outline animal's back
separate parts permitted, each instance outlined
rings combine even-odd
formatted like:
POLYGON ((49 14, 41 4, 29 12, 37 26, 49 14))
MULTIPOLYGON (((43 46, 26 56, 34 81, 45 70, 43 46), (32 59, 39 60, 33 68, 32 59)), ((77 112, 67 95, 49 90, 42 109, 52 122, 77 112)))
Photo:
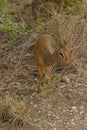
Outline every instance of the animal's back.
POLYGON ((34 53, 35 51, 35 57, 37 64, 44 66, 45 66, 44 60, 49 56, 51 55, 49 54, 53 54, 55 50, 55 47, 56 45, 54 40, 53 37, 47 34, 43 34, 38 37, 40 38, 38 38, 36 43, 34 53))
POLYGON ((36 43, 35 48, 36 48, 35 51, 38 52, 38 51, 44 54, 45 53, 49 53, 47 52, 53 53, 54 51, 54 49, 53 49, 55 45, 55 41, 54 41, 53 37, 47 34, 43 34, 41 35, 40 35, 36 43), (44 51, 44 49, 45 49, 45 50, 44 51))

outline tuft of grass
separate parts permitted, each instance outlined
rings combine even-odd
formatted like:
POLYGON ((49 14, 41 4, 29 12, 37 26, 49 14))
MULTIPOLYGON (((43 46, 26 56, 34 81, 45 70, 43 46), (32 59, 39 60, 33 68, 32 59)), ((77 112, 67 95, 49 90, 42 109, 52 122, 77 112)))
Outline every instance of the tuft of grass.
POLYGON ((41 127, 46 128, 47 124, 47 120, 42 120, 44 121, 41 121, 40 125, 41 123, 41 127))
POLYGON ((12 123, 19 126, 21 125, 25 125, 27 122, 27 116, 28 110, 25 103, 22 101, 18 102, 15 103, 15 107, 13 106, 11 106, 11 112, 13 116, 12 123))
POLYGON ((59 97, 58 93, 55 93, 53 97, 52 98, 53 103, 57 103, 59 99, 59 97))
POLYGON ((54 75, 52 78, 52 80, 53 82, 58 81, 61 79, 60 75, 54 75))
POLYGON ((21 126, 19 125, 24 125, 28 123, 28 113, 29 115, 28 111, 29 113, 26 103, 23 101, 17 101, 16 99, 16 101, 12 99, 12 97, 8 95, 7 96, 6 94, 5 99, 0 102, 0 118, 1 122, 5 123, 8 122, 11 124, 21 126))
POLYGON ((6 96, 4 100, 0 101, 0 120, 3 122, 5 122, 11 119, 11 117, 12 117, 10 113, 11 103, 10 104, 11 98, 7 96, 6 96))
POLYGON ((24 89, 20 90, 16 93, 19 95, 27 95, 28 94, 28 90, 24 89))
POLYGON ((3 104, 5 105, 0 105, 0 120, 3 122, 5 122, 9 120, 10 118, 9 112, 10 106, 8 105, 3 104))
POLYGON ((70 70, 68 70, 64 72, 64 75, 67 76, 70 74, 70 70))

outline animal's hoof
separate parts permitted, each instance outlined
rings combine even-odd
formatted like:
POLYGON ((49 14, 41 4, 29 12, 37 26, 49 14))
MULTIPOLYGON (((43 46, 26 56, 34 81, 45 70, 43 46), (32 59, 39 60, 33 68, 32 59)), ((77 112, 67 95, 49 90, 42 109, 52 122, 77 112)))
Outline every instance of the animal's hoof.
POLYGON ((40 87, 37 91, 37 93, 41 93, 42 89, 40 87))

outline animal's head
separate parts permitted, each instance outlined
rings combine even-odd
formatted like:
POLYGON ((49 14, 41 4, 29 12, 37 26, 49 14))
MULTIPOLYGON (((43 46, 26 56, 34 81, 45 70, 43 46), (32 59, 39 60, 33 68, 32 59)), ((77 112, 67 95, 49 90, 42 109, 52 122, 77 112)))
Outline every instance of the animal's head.
POLYGON ((60 61, 62 61, 68 63, 69 63, 70 59, 70 55, 68 47, 66 44, 61 44, 63 45, 60 45, 58 54, 60 61))

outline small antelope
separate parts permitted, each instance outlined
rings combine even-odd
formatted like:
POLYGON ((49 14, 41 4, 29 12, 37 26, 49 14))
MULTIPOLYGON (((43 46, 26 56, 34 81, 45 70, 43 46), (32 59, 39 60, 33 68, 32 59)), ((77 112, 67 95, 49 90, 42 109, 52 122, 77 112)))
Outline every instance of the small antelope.
POLYGON ((34 50, 36 64, 38 71, 38 81, 37 92, 40 93, 41 91, 41 81, 44 73, 45 71, 45 75, 46 79, 44 82, 48 82, 50 79, 50 73, 52 69, 52 67, 55 63, 63 61, 67 63, 69 63, 69 53, 67 45, 63 44, 65 45, 59 45, 61 46, 57 49, 52 48, 57 45, 56 44, 55 41, 53 37, 47 34, 43 34, 41 35, 40 35, 36 42, 34 50))

